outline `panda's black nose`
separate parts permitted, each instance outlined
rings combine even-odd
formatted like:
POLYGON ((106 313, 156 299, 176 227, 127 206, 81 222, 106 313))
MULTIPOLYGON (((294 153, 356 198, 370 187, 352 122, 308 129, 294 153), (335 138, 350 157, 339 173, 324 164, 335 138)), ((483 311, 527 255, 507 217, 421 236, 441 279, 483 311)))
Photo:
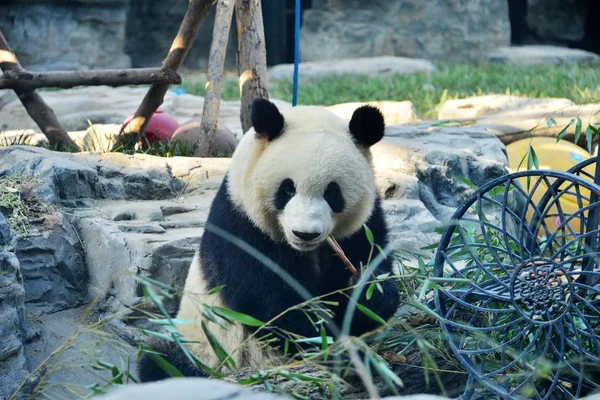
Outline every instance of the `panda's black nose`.
POLYGON ((292 233, 297 237, 305 241, 310 241, 315 239, 320 236, 320 233, 307 232, 303 232, 292 230, 292 233))

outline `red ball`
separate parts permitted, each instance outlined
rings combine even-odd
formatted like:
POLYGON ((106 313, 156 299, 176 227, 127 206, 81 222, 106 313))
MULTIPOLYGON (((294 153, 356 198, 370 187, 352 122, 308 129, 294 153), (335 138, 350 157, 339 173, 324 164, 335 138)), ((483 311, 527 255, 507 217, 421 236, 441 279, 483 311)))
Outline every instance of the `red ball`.
MULTIPOLYGON (((173 116, 168 113, 158 110, 156 110, 146 128, 144 136, 148 143, 153 143, 161 141, 169 141, 174 133, 179 128, 179 124, 173 116)), ((123 130, 133 118, 133 114, 123 122, 123 130)))

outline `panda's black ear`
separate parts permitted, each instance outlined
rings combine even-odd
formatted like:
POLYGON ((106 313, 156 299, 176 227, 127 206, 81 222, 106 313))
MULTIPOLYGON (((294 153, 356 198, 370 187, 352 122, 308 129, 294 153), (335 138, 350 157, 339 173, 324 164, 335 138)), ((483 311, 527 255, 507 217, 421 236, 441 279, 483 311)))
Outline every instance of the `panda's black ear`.
POLYGON ((369 147, 380 141, 384 137, 385 125, 384 118, 381 112, 377 107, 369 105, 365 105, 356 109, 353 114, 349 124, 349 129, 351 134, 359 145, 369 147))
POLYGON ((270 141, 278 137, 283 131, 285 123, 284 118, 275 104, 264 98, 260 98, 253 101, 251 108, 251 121, 255 131, 259 137, 267 138, 270 141))

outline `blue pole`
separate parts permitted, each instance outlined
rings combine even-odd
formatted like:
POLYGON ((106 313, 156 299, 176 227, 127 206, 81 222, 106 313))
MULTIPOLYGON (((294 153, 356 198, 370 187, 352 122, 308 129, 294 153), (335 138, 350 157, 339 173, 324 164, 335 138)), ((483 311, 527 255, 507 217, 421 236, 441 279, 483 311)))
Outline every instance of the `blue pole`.
POLYGON ((292 105, 295 106, 297 105, 298 88, 298 78, 300 54, 300 30, 301 8, 301 0, 296 0, 295 5, 295 42, 294 65, 293 90, 293 94, 292 105))

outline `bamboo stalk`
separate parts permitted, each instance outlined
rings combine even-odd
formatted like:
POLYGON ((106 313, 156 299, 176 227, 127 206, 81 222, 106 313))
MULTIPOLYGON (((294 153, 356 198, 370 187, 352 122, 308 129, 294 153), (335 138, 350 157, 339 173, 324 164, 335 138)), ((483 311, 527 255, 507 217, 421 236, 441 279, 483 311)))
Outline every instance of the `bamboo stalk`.
POLYGON ((342 261, 351 273, 353 277, 356 277, 358 273, 357 269, 353 265, 349 259, 345 255, 345 254, 336 239, 331 236, 327 237, 327 242, 331 248, 335 251, 336 254, 342 261))

